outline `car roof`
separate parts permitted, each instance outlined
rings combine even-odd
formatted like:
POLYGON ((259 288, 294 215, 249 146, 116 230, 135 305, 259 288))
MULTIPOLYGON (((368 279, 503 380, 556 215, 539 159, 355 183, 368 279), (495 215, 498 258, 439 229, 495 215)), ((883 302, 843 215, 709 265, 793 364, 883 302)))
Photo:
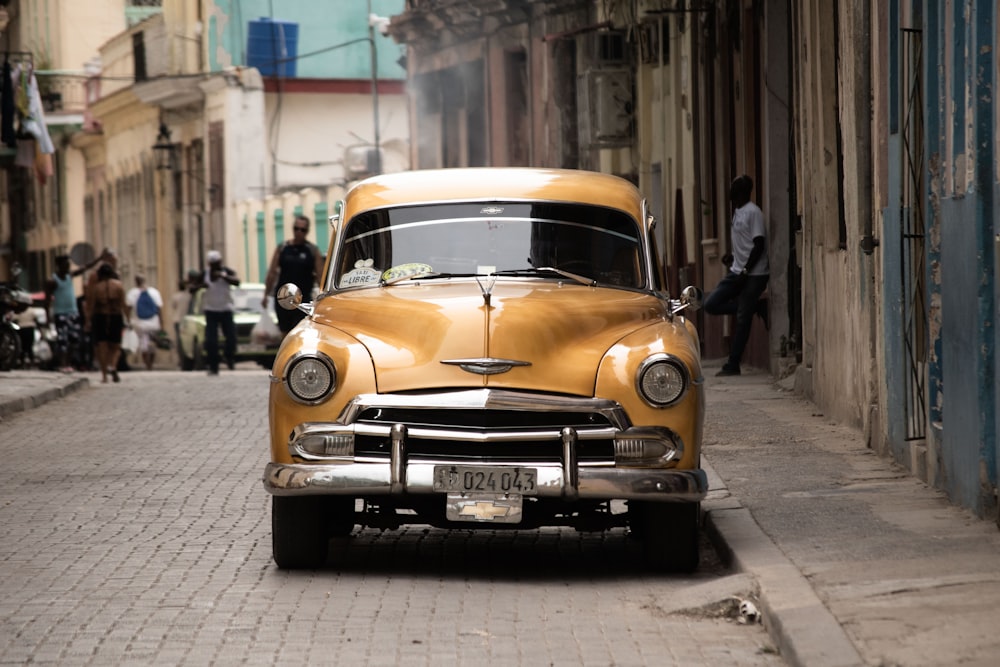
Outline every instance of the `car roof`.
POLYGON ((565 169, 482 167, 470 168, 420 170, 379 175, 362 181, 353 187, 347 195, 344 216, 348 219, 366 210, 401 205, 455 201, 533 200, 580 203, 619 209, 640 220, 642 211, 642 197, 637 188, 625 179, 608 174, 578 170, 565 169))

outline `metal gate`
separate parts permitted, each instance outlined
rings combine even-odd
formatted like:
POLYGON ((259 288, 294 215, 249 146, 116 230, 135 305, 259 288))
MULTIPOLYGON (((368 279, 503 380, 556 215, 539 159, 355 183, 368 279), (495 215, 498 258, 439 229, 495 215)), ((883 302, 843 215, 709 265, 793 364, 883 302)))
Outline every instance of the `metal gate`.
POLYGON ((905 439, 910 440, 924 439, 926 430, 926 392, 928 333, 926 308, 924 134, 922 58, 922 35, 920 30, 903 28, 901 32, 900 76, 901 88, 905 97, 902 130, 901 194, 900 198, 902 314, 904 353, 904 391, 905 439))

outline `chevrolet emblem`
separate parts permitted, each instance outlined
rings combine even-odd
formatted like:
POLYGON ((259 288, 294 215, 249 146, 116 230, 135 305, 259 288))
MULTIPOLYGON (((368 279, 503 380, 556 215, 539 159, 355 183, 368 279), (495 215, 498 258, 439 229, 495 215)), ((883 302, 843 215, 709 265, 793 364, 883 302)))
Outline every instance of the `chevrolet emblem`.
POLYGON ((491 521, 498 517, 503 517, 507 516, 511 508, 504 506, 496 506, 493 502, 487 501, 476 501, 475 504, 467 504, 462 506, 460 513, 461 516, 469 516, 479 520, 487 520, 491 521))

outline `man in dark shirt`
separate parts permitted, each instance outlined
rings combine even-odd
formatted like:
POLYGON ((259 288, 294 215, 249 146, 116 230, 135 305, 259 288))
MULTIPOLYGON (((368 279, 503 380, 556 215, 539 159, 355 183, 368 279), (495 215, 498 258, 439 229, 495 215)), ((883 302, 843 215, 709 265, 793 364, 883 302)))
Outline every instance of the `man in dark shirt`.
MULTIPOLYGON (((293 238, 280 245, 273 254, 265 283, 265 294, 262 305, 266 308, 270 297, 278 286, 293 282, 301 291, 304 299, 311 299, 313 289, 322 273, 324 259, 318 247, 307 239, 310 227, 310 219, 299 214, 293 222, 293 238)), ((276 308, 278 323, 282 334, 287 334, 306 314, 298 309, 290 310, 276 308)))

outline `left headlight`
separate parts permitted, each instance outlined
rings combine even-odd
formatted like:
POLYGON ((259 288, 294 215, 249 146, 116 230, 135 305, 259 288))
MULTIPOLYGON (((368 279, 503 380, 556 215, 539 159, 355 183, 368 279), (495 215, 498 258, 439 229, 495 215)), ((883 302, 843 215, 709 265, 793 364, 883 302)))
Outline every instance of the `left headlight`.
POLYGON ((305 354, 293 360, 288 365, 285 375, 285 385, 289 394, 294 400, 308 404, 320 403, 330 395, 336 386, 336 373, 334 365, 330 359, 321 353, 305 354))
POLYGON ((685 394, 689 384, 689 376, 686 365, 677 358, 667 354, 657 354, 648 358, 640 365, 636 377, 636 389, 647 403, 654 407, 665 407, 677 402, 685 394))

